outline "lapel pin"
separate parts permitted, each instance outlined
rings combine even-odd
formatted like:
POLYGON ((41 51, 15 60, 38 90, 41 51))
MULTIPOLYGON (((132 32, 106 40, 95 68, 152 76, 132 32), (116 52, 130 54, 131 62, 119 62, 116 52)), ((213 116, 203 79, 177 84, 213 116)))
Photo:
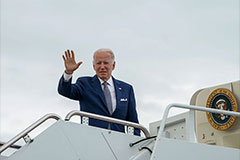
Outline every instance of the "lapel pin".
POLYGON ((119 90, 122 90, 122 88, 119 88, 119 90))

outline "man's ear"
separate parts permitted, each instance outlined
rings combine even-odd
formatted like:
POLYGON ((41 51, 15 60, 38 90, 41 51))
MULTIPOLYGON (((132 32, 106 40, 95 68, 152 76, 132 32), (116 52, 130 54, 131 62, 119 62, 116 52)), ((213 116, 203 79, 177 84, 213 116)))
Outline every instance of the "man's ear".
POLYGON ((95 64, 93 64, 93 68, 96 72, 95 65, 95 64))
POLYGON ((112 70, 116 69, 115 68, 116 62, 114 60, 113 65, 113 69, 112 70))

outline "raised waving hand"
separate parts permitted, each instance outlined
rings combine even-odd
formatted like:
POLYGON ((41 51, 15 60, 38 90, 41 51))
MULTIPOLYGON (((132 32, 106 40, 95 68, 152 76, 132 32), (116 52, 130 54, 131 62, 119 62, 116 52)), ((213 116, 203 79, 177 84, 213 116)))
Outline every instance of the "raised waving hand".
POLYGON ((81 62, 76 63, 75 59, 74 52, 73 50, 69 51, 71 50, 67 50, 66 52, 65 50, 65 55, 62 55, 62 57, 64 61, 65 68, 65 72, 68 74, 72 74, 77 68, 78 70, 78 67, 84 62, 79 61, 81 62))

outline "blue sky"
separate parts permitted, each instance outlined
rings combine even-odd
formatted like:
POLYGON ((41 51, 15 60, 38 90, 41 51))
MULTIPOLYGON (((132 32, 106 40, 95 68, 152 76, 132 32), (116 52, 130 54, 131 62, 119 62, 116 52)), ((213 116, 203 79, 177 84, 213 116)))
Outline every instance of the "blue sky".
MULTIPOLYGON (((95 75, 92 66, 92 53, 99 48, 111 48, 115 53, 117 62, 115 71, 113 73, 114 77, 128 82, 134 86, 140 123, 147 127, 150 122, 156 121, 162 118, 164 108, 171 103, 178 103, 189 104, 192 95, 200 89, 239 80, 239 0, 201 0, 196 1, 188 0, 154 0, 150 1, 138 0, 123 0, 119 1, 101 0, 92 0, 88 1, 78 0, 59 1, 55 0, 48 1, 44 0, 25 0, 19 1, 1 0, 1 74, 0 141, 7 141, 42 116, 50 112, 56 113, 63 117, 70 111, 79 109, 78 103, 62 97, 56 91, 58 81, 64 69, 63 62, 61 56, 67 48, 72 49, 76 51, 76 59, 84 63, 74 74, 73 80, 82 75, 95 75)), ((171 115, 177 114, 183 110, 172 110, 171 115)))

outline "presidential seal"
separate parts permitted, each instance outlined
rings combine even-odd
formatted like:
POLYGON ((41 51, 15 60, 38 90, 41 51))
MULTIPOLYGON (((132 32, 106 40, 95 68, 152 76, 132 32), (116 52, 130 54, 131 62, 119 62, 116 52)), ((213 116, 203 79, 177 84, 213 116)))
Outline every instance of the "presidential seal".
MULTIPOLYGON (((237 112, 238 108, 236 99, 232 92, 227 89, 221 88, 220 88, 213 91, 208 98, 207 102, 206 107, 210 108, 237 112)), ((233 125, 237 118, 236 116, 233 116, 221 114, 207 112, 207 117, 209 122, 212 126, 213 127, 218 130, 226 130, 230 128, 233 125)))

